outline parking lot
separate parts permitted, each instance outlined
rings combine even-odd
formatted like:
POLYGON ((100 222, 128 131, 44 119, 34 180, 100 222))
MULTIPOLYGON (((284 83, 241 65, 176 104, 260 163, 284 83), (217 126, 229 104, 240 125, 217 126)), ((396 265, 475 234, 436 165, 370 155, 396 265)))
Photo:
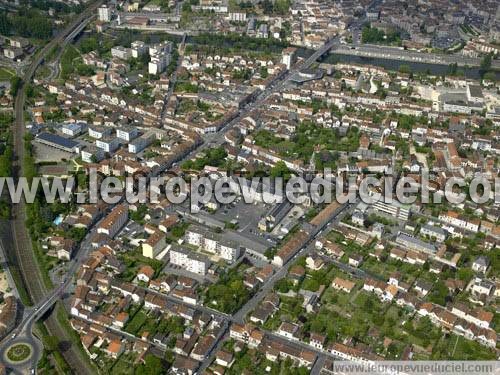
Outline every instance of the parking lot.
POLYGON ((45 162, 59 162, 63 160, 68 160, 75 156, 74 154, 63 151, 37 142, 33 142, 33 146, 35 158, 36 163, 45 162))

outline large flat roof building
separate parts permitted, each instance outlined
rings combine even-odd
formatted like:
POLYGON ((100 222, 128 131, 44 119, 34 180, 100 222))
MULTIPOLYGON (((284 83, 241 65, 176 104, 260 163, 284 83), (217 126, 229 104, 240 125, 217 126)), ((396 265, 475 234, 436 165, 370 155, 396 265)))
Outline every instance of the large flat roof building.
POLYGON ((71 153, 78 152, 80 144, 77 142, 72 140, 55 134, 45 132, 40 134, 34 139, 40 143, 64 151, 71 153))

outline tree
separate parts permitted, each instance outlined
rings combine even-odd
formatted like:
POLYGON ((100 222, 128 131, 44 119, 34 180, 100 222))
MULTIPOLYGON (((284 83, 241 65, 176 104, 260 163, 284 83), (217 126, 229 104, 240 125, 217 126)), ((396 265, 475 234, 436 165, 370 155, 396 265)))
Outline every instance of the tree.
POLYGON ((493 81, 491 82, 496 82, 496 76, 495 72, 489 71, 490 72, 486 72, 483 76, 483 79, 486 80, 493 81))
POLYGON ((444 283, 440 280, 433 286, 433 287, 430 293, 429 300, 431 302, 442 305, 443 306, 446 304, 448 295, 448 289, 444 283))
POLYGON ((488 71, 491 67, 492 59, 492 55, 490 54, 486 54, 481 61, 480 68, 483 71, 488 71))
POLYGON ((449 69, 450 75, 454 76, 455 74, 456 76, 458 67, 457 63, 453 63, 449 65, 449 69))
POLYGON ((57 351, 59 348, 60 341, 58 337, 56 336, 48 336, 45 341, 45 345, 46 349, 50 352, 57 351))
POLYGON ((408 74, 412 71, 411 70, 410 66, 406 64, 403 64, 399 66, 399 72, 404 74, 408 74))
POLYGON ((274 178, 278 177, 282 177, 284 180, 288 180, 290 178, 291 174, 289 169, 283 161, 278 161, 275 165, 275 166, 271 168, 270 176, 274 178))
POLYGON ((17 34, 24 37, 31 38, 45 39, 49 38, 52 34, 52 25, 50 19, 44 16, 35 10, 23 10, 13 17, 12 22, 13 27, 17 34))
POLYGON ((154 375, 165 374, 166 372, 161 359, 157 357, 152 354, 147 354, 145 357, 144 364, 141 364, 136 370, 136 375, 154 375))
POLYGON ((22 82, 21 78, 17 76, 13 76, 10 80, 10 86, 11 84, 10 91, 10 95, 14 97, 16 96, 18 91, 21 86, 22 82))
POLYGON ((6 12, 2 12, 1 14, 0 12, 0 34, 5 35, 10 35, 10 33, 12 25, 8 17, 6 12))
POLYGON ((80 48, 83 53, 86 53, 97 50, 99 46, 97 39, 94 37, 89 37, 85 39, 80 43, 80 48))
POLYGON ((276 0, 274 3, 273 9, 275 13, 282 15, 284 15, 288 13, 290 6, 290 1, 288 0, 276 0))

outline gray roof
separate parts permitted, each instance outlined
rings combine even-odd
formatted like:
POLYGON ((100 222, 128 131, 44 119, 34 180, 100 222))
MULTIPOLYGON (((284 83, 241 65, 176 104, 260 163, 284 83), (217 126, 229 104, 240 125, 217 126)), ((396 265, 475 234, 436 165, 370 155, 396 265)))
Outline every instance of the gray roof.
POLYGON ((487 257, 483 256, 478 256, 474 261, 475 264, 479 264, 478 265, 487 267, 490 263, 489 259, 487 257))
POLYGON ((55 134, 49 133, 43 132, 45 133, 40 133, 37 137, 38 140, 41 140, 62 147, 66 148, 71 149, 78 146, 80 144, 77 142, 72 140, 55 134))

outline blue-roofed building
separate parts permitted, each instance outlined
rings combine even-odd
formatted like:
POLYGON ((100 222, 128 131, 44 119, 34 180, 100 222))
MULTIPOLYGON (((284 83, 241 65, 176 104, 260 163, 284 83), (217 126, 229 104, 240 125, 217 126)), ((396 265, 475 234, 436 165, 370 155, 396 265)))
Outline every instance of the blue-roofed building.
POLYGON ((63 124, 62 128, 62 132, 63 134, 71 137, 75 137, 83 132, 85 125, 86 124, 79 122, 81 123, 67 123, 63 124))
POLYGON ((35 139, 35 141, 48 146, 53 147, 57 149, 71 153, 75 153, 79 152, 80 144, 73 140, 51 133, 43 132, 38 135, 35 139))

